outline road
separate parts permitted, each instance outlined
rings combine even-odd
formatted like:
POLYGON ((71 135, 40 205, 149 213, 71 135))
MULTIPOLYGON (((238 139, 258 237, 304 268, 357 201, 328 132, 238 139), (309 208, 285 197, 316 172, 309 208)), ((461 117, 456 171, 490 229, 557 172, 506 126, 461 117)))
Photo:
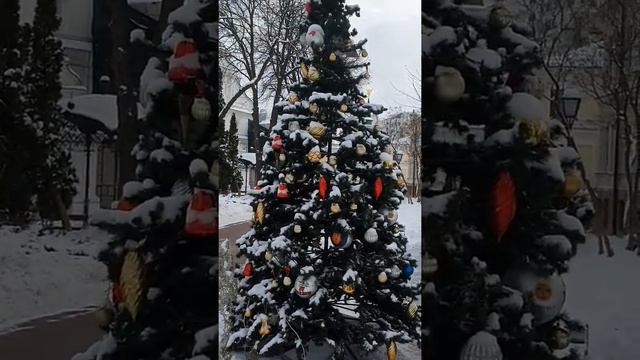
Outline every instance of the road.
POLYGON ((93 315, 94 309, 89 308, 40 318, 16 325, 16 330, 8 334, 0 335, 0 360, 68 360, 77 353, 87 348, 102 336, 103 332, 99 329, 93 315))
MULTIPOLYGON (((221 242, 228 239, 229 241, 229 248, 232 254, 237 254, 239 250, 236 244, 235 245, 235 240, 239 238, 251 229, 251 222, 250 221, 246 222, 242 222, 229 225, 220 229, 219 240, 221 242)), ((244 262, 244 258, 236 258, 234 255, 233 259, 235 264, 240 264, 244 262)))

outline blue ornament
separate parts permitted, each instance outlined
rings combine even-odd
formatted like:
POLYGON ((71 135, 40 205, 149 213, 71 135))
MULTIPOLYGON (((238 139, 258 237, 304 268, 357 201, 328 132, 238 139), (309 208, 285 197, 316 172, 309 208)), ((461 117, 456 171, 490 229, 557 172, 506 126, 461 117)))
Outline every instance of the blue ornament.
POLYGON ((414 272, 414 268, 410 265, 406 265, 403 269, 403 273, 404 277, 408 278, 412 277, 411 276, 414 272))

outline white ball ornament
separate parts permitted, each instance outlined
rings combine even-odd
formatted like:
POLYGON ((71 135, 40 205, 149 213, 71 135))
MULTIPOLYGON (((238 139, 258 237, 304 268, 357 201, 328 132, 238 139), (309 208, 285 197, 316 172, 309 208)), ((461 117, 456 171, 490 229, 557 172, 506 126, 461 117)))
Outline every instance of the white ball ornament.
POLYGON ((310 25, 306 34, 305 39, 306 43, 314 49, 321 49, 324 44, 324 32, 321 26, 317 24, 310 25))
POLYGON ((369 243, 373 243, 377 242, 379 237, 378 236, 377 230, 373 228, 369 228, 365 233, 364 235, 365 241, 369 243))
POLYGON ((388 278, 386 272, 382 271, 383 272, 380 272, 377 278, 379 283, 383 284, 387 282, 388 278))
POLYGON ((463 95, 465 91, 466 85, 465 81, 460 72, 460 71, 452 67, 438 66, 435 72, 436 77, 435 86, 436 87, 435 92, 438 99, 439 100, 446 103, 452 103, 460 99, 463 95))
POLYGON ((292 282, 291 278, 287 276, 285 276, 283 280, 283 285, 288 286, 290 286, 292 282))
POLYGON ((304 299, 310 298, 318 289, 318 282, 316 277, 312 275, 308 276, 301 275, 297 277, 295 284, 295 290, 298 296, 304 299))
POLYGON ((362 156, 366 154, 367 152, 365 145, 361 144, 356 144, 356 154, 360 156, 362 156))
POLYGON ((534 315, 536 324, 543 324, 552 320, 560 314, 566 299, 566 288, 562 278, 556 273, 549 276, 538 275, 530 269, 524 268, 517 268, 507 271, 503 278, 504 284, 531 296, 532 304, 532 311, 534 315))
POLYGON ((503 359, 501 350, 495 336, 485 331, 480 331, 471 337, 463 347, 460 356, 460 360, 501 360, 503 359))
POLYGON ((201 97, 198 97, 194 99, 191 109, 191 113, 194 119, 198 121, 206 121, 210 119, 211 115, 211 106, 209 101, 205 98, 201 97))
POLYGON ((293 228, 294 233, 298 233, 297 234, 302 232, 302 229, 300 225, 299 224, 295 224, 293 228))
POLYGON ((402 270, 396 265, 395 265, 391 268, 390 272, 390 276, 393 278, 398 278, 402 274, 402 270))
POLYGON ((298 121, 292 121, 288 123, 288 130, 292 132, 300 130, 300 126, 298 121))

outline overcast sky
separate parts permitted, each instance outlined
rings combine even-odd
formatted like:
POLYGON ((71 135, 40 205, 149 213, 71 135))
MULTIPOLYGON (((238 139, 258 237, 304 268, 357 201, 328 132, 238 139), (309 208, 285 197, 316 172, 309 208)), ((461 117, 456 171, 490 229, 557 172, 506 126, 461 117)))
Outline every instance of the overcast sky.
POLYGON ((421 61, 421 4, 419 0, 404 0, 400 1, 378 0, 346 0, 347 4, 360 4, 361 13, 359 18, 354 15, 350 19, 351 25, 357 29, 359 33, 355 40, 367 38, 368 42, 365 48, 368 52, 371 65, 369 70, 371 75, 370 86, 374 89, 370 102, 381 104, 388 108, 399 106, 420 106, 399 93, 394 87, 410 93, 413 91, 408 77, 408 70, 420 75, 421 61))

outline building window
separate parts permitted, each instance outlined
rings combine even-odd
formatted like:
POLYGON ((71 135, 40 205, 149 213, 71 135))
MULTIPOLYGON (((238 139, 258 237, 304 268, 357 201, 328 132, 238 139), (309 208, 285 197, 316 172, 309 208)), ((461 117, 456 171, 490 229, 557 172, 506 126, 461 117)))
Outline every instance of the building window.
POLYGON ((80 95, 89 93, 91 88, 91 55, 90 51, 71 48, 64 48, 64 59, 61 77, 63 96, 68 97, 72 97, 75 95, 80 95))

